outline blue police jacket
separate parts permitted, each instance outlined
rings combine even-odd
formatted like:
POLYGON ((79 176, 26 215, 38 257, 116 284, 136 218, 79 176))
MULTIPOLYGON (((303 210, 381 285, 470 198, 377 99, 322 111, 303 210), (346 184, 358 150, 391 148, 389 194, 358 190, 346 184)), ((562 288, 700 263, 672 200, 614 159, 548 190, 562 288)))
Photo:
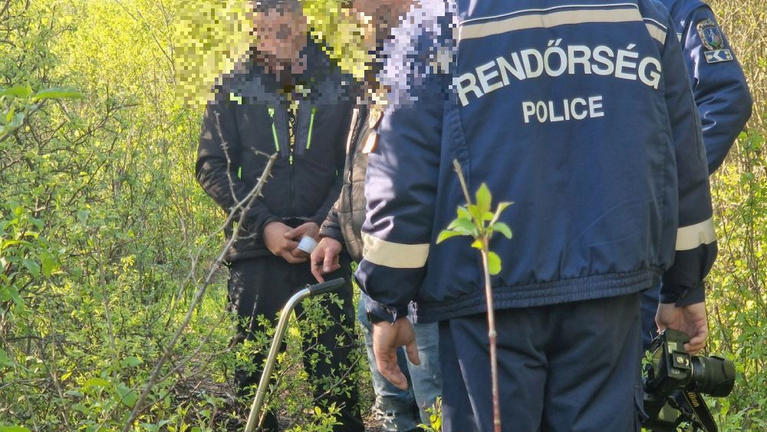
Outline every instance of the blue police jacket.
POLYGON ((502 259, 502 271, 491 280, 496 309, 532 307, 635 293, 663 280, 662 301, 685 305, 704 300, 703 278, 717 255, 705 151, 680 45, 666 9, 651 0, 621 2, 548 0, 443 2, 436 0, 422 0, 394 37, 384 75, 393 99, 378 127, 377 147, 369 157, 366 185, 367 217, 363 227, 364 257, 355 276, 372 299, 367 310, 374 320, 390 320, 407 313, 407 302, 416 299, 419 320, 436 321, 485 311, 481 260, 468 237, 457 237, 435 246, 436 235, 450 223, 464 199, 451 161, 459 160, 471 192, 486 182, 497 201, 514 201, 500 219, 514 230, 513 239, 495 238, 490 246, 502 259))
POLYGON ((735 54, 709 6, 700 0, 662 0, 671 15, 677 36, 681 43, 696 103, 698 107, 703 133, 703 139, 707 152, 709 172, 713 173, 721 165, 733 143, 751 115, 752 100, 745 77, 735 54))

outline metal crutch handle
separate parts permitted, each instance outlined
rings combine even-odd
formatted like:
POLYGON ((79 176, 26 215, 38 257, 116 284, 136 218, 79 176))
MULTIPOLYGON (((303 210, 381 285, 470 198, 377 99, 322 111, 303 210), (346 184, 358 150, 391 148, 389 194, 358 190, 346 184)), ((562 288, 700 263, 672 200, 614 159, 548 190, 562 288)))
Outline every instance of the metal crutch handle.
POLYGON ((297 304, 305 298, 312 296, 328 293, 339 289, 344 286, 346 282, 344 278, 339 278, 309 286, 298 291, 287 301, 281 312, 262 374, 259 381, 255 398, 252 404, 245 429, 245 432, 253 432, 257 423, 258 415, 266 393, 270 376, 273 369, 277 354, 289 320, 290 315, 297 304))

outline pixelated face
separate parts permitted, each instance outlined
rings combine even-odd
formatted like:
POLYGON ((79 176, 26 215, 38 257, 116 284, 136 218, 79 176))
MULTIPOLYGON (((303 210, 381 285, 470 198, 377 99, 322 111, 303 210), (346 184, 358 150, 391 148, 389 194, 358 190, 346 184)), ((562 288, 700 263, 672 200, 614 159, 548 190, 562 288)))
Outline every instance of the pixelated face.
POLYGON ((307 21, 300 8, 281 7, 279 8, 269 9, 262 13, 253 14, 254 30, 257 38, 256 49, 264 54, 275 58, 280 62, 289 62, 298 59, 300 51, 306 46, 308 25, 307 21))
POLYGON ((373 22, 380 28, 385 28, 397 25, 398 20, 409 8, 413 4, 413 0, 353 0, 352 4, 355 10, 362 12, 368 16, 373 18, 373 22))

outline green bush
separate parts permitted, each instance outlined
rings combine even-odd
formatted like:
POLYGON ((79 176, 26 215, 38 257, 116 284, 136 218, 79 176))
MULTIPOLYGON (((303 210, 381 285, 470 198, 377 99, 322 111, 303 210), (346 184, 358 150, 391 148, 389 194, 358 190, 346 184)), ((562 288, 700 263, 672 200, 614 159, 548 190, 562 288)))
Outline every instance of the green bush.
MULTIPOLYGON (((223 243, 219 229, 224 217, 192 178, 201 110, 196 102, 231 55, 241 49, 246 29, 241 0, 190 2, 178 0, 0 0, 0 389, 0 430, 122 430, 160 356, 166 351, 223 243)), ((715 0, 712 4, 745 69, 755 99, 754 114, 720 172, 712 180, 721 253, 709 280, 710 352, 723 353, 736 362, 739 374, 732 397, 710 401, 723 431, 761 431, 767 429, 766 325, 765 262, 767 173, 765 169, 765 93, 767 89, 767 37, 762 29, 767 15, 763 0, 715 0)), ((230 374, 237 361, 247 361, 249 350, 262 349, 266 339, 231 349, 232 319, 226 312, 225 270, 218 272, 167 359, 133 430, 162 431, 221 430, 232 413, 230 374)), ((298 327, 290 331, 272 403, 296 431, 324 431, 332 422, 331 407, 316 407, 300 366, 298 327)), ((355 369, 367 409, 372 398, 364 355, 355 369)), ((316 0, 319 10, 336 10, 336 2, 316 0)), ((320 325, 326 320, 316 315, 306 325, 320 325)))

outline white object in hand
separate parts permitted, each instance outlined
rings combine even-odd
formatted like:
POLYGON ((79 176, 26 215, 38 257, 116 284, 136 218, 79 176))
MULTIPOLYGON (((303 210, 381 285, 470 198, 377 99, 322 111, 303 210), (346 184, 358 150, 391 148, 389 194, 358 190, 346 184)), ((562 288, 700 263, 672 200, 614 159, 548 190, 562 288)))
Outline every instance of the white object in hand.
POLYGON ((298 249, 303 251, 307 253, 307 254, 311 254, 318 244, 316 240, 311 237, 307 236, 303 236, 300 241, 297 247, 298 249))

